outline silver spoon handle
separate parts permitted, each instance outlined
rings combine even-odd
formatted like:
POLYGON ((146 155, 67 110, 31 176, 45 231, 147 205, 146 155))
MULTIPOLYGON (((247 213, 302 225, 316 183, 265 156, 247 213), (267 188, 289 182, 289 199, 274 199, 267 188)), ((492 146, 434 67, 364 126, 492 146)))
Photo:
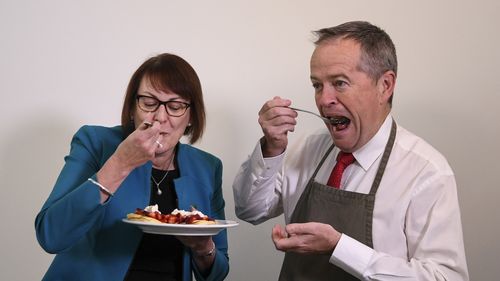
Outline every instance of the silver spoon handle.
POLYGON ((302 109, 295 108, 293 107, 288 107, 291 109, 297 111, 308 113, 316 116, 320 118, 324 121, 329 123, 332 121, 328 118, 326 118, 318 114, 311 111, 306 110, 302 109))
POLYGON ((316 116, 320 118, 325 122, 328 124, 336 125, 341 124, 345 124, 349 123, 349 121, 348 119, 344 117, 338 118, 330 117, 332 118, 327 118, 322 116, 318 114, 307 110, 295 108, 293 107, 288 107, 291 109, 297 111, 308 113, 316 116))

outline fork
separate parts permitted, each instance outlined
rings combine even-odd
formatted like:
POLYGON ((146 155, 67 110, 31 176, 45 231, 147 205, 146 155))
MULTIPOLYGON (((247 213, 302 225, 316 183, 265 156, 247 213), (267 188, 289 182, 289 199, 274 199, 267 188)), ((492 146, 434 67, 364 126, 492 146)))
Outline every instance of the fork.
POLYGON ((320 115, 311 111, 306 110, 292 107, 288 107, 293 110, 311 114, 316 116, 322 119, 325 123, 329 123, 333 125, 341 124, 346 122, 344 119, 346 118, 334 118, 336 117, 327 118, 320 115))

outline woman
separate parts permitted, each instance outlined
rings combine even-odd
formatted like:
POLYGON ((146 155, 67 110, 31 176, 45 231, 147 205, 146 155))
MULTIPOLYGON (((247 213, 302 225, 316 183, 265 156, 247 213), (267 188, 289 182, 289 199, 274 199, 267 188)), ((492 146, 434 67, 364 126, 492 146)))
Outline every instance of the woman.
POLYGON ((201 138, 205 124, 205 112, 200 81, 194 69, 182 58, 171 54, 161 54, 146 61, 134 73, 128 86, 122 111, 121 126, 112 127, 84 126, 73 137, 70 154, 65 158, 65 163, 52 192, 37 216, 35 223, 37 239, 45 251, 57 254, 43 280, 191 280, 193 273, 197 280, 223 280, 229 271, 226 232, 222 231, 217 236, 172 236, 144 234, 136 227, 121 221, 127 214, 149 205, 158 204, 162 213, 169 213, 176 208, 188 211, 192 206, 211 217, 224 220, 224 201, 222 193, 222 163, 217 157, 186 144, 180 143, 181 137, 185 136, 191 145, 201 138))

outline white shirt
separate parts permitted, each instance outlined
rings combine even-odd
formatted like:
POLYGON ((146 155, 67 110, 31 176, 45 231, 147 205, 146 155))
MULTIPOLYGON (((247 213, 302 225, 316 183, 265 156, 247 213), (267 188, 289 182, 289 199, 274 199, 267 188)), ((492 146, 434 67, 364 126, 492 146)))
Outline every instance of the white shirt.
MULTIPOLYGON (((469 280, 464 249, 461 221, 454 174, 445 158, 435 148, 398 125, 395 142, 383 177, 376 195, 372 227, 373 249, 343 234, 330 259, 330 263, 338 266, 362 280, 469 280)), ((233 184, 236 214, 240 219, 256 224, 284 213, 286 223, 288 223, 299 198, 322 157, 333 142, 327 128, 298 140, 281 155, 271 158, 263 158, 259 142, 252 153, 242 165, 233 184)), ((356 159, 355 163, 348 166, 344 172, 341 183, 342 189, 365 194, 369 192, 390 133, 392 118, 390 114, 375 136, 364 146, 353 153, 356 159)), ((336 147, 330 154, 316 176, 316 181, 325 185, 333 168, 338 150, 336 147)))

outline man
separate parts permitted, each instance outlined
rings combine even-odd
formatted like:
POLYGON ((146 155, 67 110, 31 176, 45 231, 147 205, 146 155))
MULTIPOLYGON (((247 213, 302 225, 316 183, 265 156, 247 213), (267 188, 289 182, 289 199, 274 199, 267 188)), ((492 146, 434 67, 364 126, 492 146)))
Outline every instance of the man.
POLYGON ((445 158, 427 143, 395 123, 390 113, 397 74, 397 59, 393 42, 383 30, 366 22, 349 22, 338 26, 317 31, 318 39, 311 59, 310 70, 317 108, 322 116, 336 120, 320 131, 289 146, 287 134, 295 129, 297 113, 290 108, 292 101, 277 97, 265 103, 259 113, 259 121, 264 134, 249 159, 244 162, 233 184, 237 216, 241 219, 256 224, 283 213, 287 224, 284 228, 277 224, 272 231, 272 239, 277 249, 286 252, 279 280, 469 280, 463 244, 461 221, 454 175, 445 158))

